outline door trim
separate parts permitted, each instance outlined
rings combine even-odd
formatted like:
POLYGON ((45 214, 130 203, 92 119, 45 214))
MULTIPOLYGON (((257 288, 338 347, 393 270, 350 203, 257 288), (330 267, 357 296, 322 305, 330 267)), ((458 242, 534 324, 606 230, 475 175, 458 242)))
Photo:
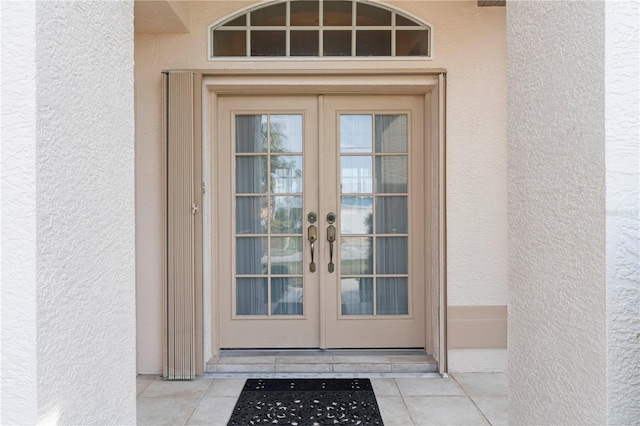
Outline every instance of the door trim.
MULTIPOLYGON (((421 70, 417 69, 387 68, 380 69, 372 68, 367 70, 359 69, 324 70, 260 69, 193 70, 201 79, 202 109, 203 179, 206 190, 204 194, 203 208, 203 304, 196 303, 196 309, 202 309, 204 336, 203 352, 205 361, 218 354, 218 322, 213 310, 218 301, 216 250, 213 240, 216 234, 213 203, 218 202, 212 170, 217 160, 217 131, 212 131, 217 114, 216 106, 218 94, 235 95, 306 94, 313 95, 336 94, 407 94, 424 96, 425 102, 424 122, 425 128, 425 140, 429 145, 425 151, 431 171, 426 183, 430 186, 432 195, 428 201, 425 222, 425 240, 432 242, 426 245, 426 276, 430 277, 425 294, 426 338, 426 351, 436 358, 440 375, 448 371, 446 339, 447 330, 446 275, 446 142, 445 134, 446 116, 446 69, 421 70)), ((321 338, 326 331, 321 324, 321 338)), ((321 298, 321 306, 327 302, 321 298)))

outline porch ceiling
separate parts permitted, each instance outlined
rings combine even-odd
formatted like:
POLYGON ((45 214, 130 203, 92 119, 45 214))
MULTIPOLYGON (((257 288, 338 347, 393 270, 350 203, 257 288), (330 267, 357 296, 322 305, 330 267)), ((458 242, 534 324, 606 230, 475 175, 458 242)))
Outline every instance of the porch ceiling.
POLYGON ((150 0, 135 0, 134 5, 134 22, 135 32, 141 34, 184 33, 189 33, 191 24, 190 13, 190 4, 188 1, 150 0))

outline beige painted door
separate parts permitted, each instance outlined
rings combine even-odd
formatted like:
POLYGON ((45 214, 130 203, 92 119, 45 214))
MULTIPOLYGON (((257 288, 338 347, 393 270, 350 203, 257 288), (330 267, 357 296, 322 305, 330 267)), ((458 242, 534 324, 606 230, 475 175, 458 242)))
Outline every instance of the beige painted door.
POLYGON ((220 96, 218 100, 217 188, 218 222, 218 333, 220 348, 338 348, 425 347, 425 248, 424 217, 425 181, 423 135, 423 96, 300 96, 230 97, 220 96))

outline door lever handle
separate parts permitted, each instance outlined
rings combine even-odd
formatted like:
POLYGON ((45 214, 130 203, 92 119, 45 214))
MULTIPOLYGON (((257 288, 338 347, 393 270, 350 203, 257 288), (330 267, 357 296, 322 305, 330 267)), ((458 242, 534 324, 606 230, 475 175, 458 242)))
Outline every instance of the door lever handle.
POLYGON ((329 273, 333 273, 335 268, 333 261, 333 255, 336 230, 335 226, 330 224, 327 228, 327 240, 329 243, 330 258, 328 266, 328 271, 329 273))
POLYGON ((316 271, 316 265, 314 259, 314 253, 315 243, 317 240, 317 227, 314 225, 310 225, 308 228, 308 239, 310 243, 311 257, 311 261, 309 265, 309 269, 312 273, 316 271))

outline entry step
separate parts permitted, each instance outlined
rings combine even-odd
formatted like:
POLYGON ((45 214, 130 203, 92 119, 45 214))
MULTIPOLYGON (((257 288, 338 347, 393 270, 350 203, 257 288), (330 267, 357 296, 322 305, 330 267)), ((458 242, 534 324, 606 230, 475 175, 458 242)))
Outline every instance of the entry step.
POLYGON ((437 372, 437 363, 433 357, 422 350, 222 350, 218 356, 211 359, 207 364, 206 373, 432 373, 437 372))

